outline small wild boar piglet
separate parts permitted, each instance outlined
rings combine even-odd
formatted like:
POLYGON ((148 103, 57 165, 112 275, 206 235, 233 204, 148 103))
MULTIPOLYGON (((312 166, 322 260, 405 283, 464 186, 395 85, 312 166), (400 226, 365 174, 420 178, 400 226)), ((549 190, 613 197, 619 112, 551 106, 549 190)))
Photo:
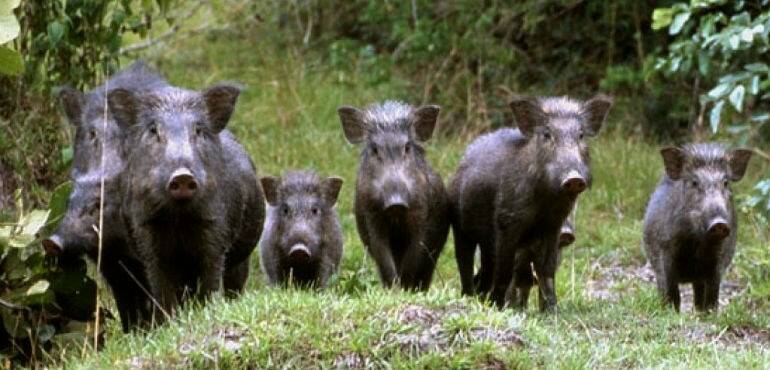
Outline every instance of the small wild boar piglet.
POLYGON ((201 92, 169 87, 142 94, 121 88, 111 91, 108 96, 109 108, 126 137, 125 144, 131 150, 127 158, 121 211, 145 268, 151 292, 166 312, 172 312, 187 294, 194 294, 200 298, 219 290, 224 280, 225 289, 233 293, 241 290, 248 274, 249 257, 261 233, 264 216, 264 202, 253 164, 241 146, 225 128, 233 112, 240 90, 230 85, 217 85, 201 92))
POLYGON ((373 105, 363 110, 346 106, 337 109, 347 141, 353 144, 363 144, 356 184, 355 209, 358 232, 369 253, 377 265, 381 281, 388 287, 397 282, 404 288, 412 290, 425 290, 429 287, 437 260, 442 250, 448 234, 449 222, 447 195, 442 179, 428 164, 421 144, 430 138, 435 128, 439 111, 439 106, 431 105, 415 108, 400 102, 388 101, 382 104, 373 105))
POLYGON ((329 279, 337 270, 343 254, 343 244, 342 233, 334 206, 343 182, 340 178, 333 177, 322 179, 315 173, 303 171, 287 172, 283 177, 262 177, 261 182, 269 206, 264 237, 260 241, 261 265, 271 285, 285 284, 290 281, 299 286, 325 287, 329 279))
POLYGON ((535 283, 532 265, 537 275, 541 310, 550 310, 556 307, 555 283, 554 278, 560 257, 560 246, 570 240, 559 241, 563 235, 567 240, 572 233, 562 230, 578 196, 591 185, 589 153, 587 138, 598 134, 611 105, 611 98, 600 95, 583 103, 564 97, 534 98, 516 98, 510 103, 518 129, 505 128, 478 138, 468 147, 450 187, 450 194, 456 255, 464 294, 491 292, 490 297, 500 308, 509 303, 522 309, 527 303, 530 289, 535 283), (478 244, 481 254, 481 266, 475 280, 473 274, 474 253, 478 244))
POLYGON ((670 147, 660 150, 666 171, 650 199, 645 215, 643 242, 645 252, 656 276, 657 289, 665 301, 679 311, 680 303, 679 283, 693 283, 694 308, 700 311, 717 310, 721 279, 734 255, 737 232, 737 223, 730 185, 743 177, 752 152, 744 149, 725 150, 719 143, 688 144, 681 148, 670 147))

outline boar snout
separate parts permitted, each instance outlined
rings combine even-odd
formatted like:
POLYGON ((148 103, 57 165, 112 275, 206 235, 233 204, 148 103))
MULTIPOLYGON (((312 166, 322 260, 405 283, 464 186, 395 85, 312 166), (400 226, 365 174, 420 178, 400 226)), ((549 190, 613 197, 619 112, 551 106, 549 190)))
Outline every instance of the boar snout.
POLYGON ((194 197, 198 186, 197 182, 193 174, 186 168, 179 168, 171 176, 167 186, 167 189, 172 198, 176 200, 188 200, 194 197))
POLYGON ((301 243, 297 243, 290 248, 289 253, 289 257, 293 262, 300 263, 305 263, 311 259, 311 251, 306 245, 301 243))
POLYGON ((563 225, 560 231, 559 240, 559 247, 562 248, 572 244, 576 240, 575 235, 573 230, 570 226, 563 225))
POLYGON ((571 170, 567 175, 562 182, 561 185, 562 190, 570 194, 576 195, 581 193, 587 188, 587 183, 584 177, 576 170, 571 170))
POLYGON ((707 235, 711 238, 719 239, 723 239, 730 235, 731 230, 727 220, 721 217, 716 217, 710 221, 707 230, 707 235))
POLYGON ((384 210, 387 214, 392 215, 399 215, 403 214, 407 212, 409 208, 408 203, 405 196, 398 194, 393 194, 388 197, 384 203, 384 210))
POLYGON ((64 250, 62 237, 57 234, 53 234, 48 238, 42 240, 42 245, 44 249, 47 254, 56 256, 61 254, 64 250))

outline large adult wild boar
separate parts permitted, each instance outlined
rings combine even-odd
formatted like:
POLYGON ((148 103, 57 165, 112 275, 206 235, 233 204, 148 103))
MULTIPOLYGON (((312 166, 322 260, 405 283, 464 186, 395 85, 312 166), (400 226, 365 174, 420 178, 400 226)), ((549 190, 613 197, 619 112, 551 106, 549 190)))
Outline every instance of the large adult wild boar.
POLYGON ((559 263, 562 228, 578 197, 592 183, 587 138, 597 134, 612 103, 608 97, 600 95, 584 102, 577 101, 567 98, 516 98, 510 103, 518 129, 505 128, 478 138, 468 147, 450 187, 450 194, 456 255, 464 293, 489 292, 493 301, 501 307, 513 300, 513 305, 522 308, 526 305, 531 287, 535 284, 532 266, 537 274, 541 309, 553 309, 556 304, 554 276, 559 263), (481 252, 481 268, 474 282, 473 269, 474 255, 477 245, 481 252))
POLYGON ((218 85, 200 92, 171 87, 142 94, 122 89, 113 90, 108 96, 109 108, 126 136, 125 143, 131 150, 127 158, 123 196, 122 213, 146 269, 147 277, 152 293, 165 311, 172 311, 190 293, 202 298, 219 289, 223 282, 228 291, 239 291, 245 283, 249 267, 249 257, 261 233, 264 216, 264 197, 258 184, 254 166, 243 149, 225 128, 233 112, 240 90, 234 86, 218 85))
POLYGON ((449 225, 448 204, 445 188, 441 178, 428 164, 422 144, 430 138, 434 130, 440 107, 429 105, 415 108, 400 102, 388 101, 382 104, 373 105, 363 110, 346 106, 338 110, 345 136, 350 143, 362 145, 360 161, 356 185, 355 209, 358 232, 365 246, 377 265, 381 280, 388 287, 397 282, 406 289, 425 290, 429 287, 437 260, 442 250, 447 237, 449 225))

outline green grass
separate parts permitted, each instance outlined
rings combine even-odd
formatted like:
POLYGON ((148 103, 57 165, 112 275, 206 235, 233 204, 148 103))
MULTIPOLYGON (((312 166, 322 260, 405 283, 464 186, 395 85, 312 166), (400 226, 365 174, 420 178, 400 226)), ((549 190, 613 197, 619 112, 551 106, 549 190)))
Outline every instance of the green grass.
MULTIPOLYGON (((345 179, 338 207, 345 235, 345 254, 341 269, 326 292, 267 289, 255 254, 248 292, 234 301, 216 297, 203 307, 187 307, 171 322, 147 333, 124 335, 115 321, 108 322, 105 346, 97 353, 76 349, 55 353, 52 360, 66 368, 167 367, 216 367, 301 368, 345 365, 408 368, 546 367, 550 368, 643 367, 666 368, 761 368, 770 365, 770 254, 768 230, 749 214, 741 214, 738 252, 727 279, 735 284, 738 294, 715 316, 702 316, 687 312, 678 314, 661 306, 652 284, 640 277, 645 258, 640 248, 641 220, 647 200, 661 172, 661 162, 655 145, 621 135, 613 126, 621 114, 613 113, 603 134, 592 143, 595 184, 580 200, 577 210, 577 242, 567 250, 557 277, 558 313, 547 315, 536 312, 534 298, 527 312, 501 311, 475 299, 461 298, 451 238, 443 252, 431 290, 423 295, 382 289, 355 230, 352 204, 358 149, 345 142, 335 110, 341 104, 358 105, 404 95, 407 84, 394 75, 391 81, 374 86, 360 82, 366 71, 353 63, 347 71, 328 70, 306 53, 275 49, 258 41, 225 35, 211 39, 198 36, 170 45, 155 61, 174 84, 199 89, 222 80, 237 80, 246 86, 230 127, 250 153, 261 174, 279 174, 289 168, 309 168, 345 179)), ((431 162, 446 180, 450 177, 472 135, 454 136, 437 136, 426 147, 431 162)), ((735 192, 743 195, 770 166, 756 159, 735 192)), ((440 122, 460 127, 465 122, 440 122)))

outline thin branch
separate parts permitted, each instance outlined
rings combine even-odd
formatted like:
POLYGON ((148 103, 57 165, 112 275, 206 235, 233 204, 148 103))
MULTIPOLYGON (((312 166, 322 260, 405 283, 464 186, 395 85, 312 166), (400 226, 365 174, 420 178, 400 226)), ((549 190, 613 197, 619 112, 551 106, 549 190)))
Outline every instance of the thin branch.
POLYGON ((118 261, 119 265, 124 269, 129 276, 139 287, 147 296, 151 301, 156 308, 157 308, 163 313, 167 320, 171 317, 169 313, 164 309, 151 293, 145 288, 134 274, 124 265, 123 261, 118 261))
POLYGON ((763 151, 758 148, 754 148, 753 151, 753 152, 767 161, 770 161, 770 154, 767 153, 763 151))

